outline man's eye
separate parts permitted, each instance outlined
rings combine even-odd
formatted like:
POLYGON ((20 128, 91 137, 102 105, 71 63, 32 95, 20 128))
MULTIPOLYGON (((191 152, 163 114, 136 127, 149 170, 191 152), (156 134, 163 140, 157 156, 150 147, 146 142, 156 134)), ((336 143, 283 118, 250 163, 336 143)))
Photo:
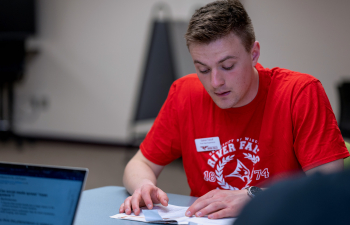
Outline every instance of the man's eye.
POLYGON ((200 70, 200 73, 205 74, 209 72, 208 68, 207 70, 202 70, 204 71, 200 70))
POLYGON ((235 66, 233 65, 229 67, 223 67, 225 66, 221 67, 226 70, 230 70, 235 66))

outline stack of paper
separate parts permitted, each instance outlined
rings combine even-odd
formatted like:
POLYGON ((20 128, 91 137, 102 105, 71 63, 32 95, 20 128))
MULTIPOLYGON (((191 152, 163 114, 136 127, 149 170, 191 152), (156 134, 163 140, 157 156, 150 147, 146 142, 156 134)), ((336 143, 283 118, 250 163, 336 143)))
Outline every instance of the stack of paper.
POLYGON ((158 204, 154 205, 153 209, 149 210, 145 207, 141 208, 141 212, 137 217, 133 212, 129 215, 124 213, 111 216, 111 218, 130 220, 145 222, 152 223, 178 224, 184 224, 195 223, 199 225, 201 224, 206 225, 204 224, 221 225, 232 225, 236 218, 231 218, 217 219, 213 220, 206 217, 185 217, 185 213, 188 207, 184 207, 172 205, 169 204, 167 207, 158 204))

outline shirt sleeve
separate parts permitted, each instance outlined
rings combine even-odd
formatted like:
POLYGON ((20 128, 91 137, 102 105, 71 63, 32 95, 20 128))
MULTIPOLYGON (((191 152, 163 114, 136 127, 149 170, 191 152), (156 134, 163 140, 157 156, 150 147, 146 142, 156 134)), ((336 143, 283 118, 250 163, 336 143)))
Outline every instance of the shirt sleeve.
POLYGON ((294 150, 299 162, 303 169, 305 171, 323 164, 339 159, 344 158, 349 156, 349 152, 346 148, 345 144, 338 127, 336 119, 324 89, 319 81, 315 80, 307 84, 302 88, 300 89, 295 98, 294 103, 292 106, 292 118, 294 127, 293 131, 294 145, 294 150))
POLYGON ((168 96, 159 113, 152 127, 148 133, 145 139, 140 146, 141 151, 146 158, 155 164, 164 166, 168 164, 177 158, 181 157, 180 138, 178 122, 177 103, 178 99, 179 99, 176 82, 171 86, 168 96))

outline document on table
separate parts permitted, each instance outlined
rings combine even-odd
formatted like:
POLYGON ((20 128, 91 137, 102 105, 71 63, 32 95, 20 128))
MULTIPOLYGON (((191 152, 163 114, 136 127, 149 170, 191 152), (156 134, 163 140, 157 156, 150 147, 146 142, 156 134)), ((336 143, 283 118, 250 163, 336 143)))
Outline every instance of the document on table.
POLYGON ((184 207, 172 205, 169 204, 167 207, 158 204, 153 206, 153 210, 149 210, 145 207, 141 208, 141 213, 137 216, 133 213, 126 215, 125 213, 117 214, 113 216, 109 216, 112 218, 119 219, 131 220, 150 223, 176 224, 187 224, 191 223, 191 224, 195 223, 199 225, 203 224, 204 225, 208 224, 209 225, 232 225, 235 220, 235 218, 211 219, 206 218, 208 217, 185 217, 185 213, 188 207, 184 207))

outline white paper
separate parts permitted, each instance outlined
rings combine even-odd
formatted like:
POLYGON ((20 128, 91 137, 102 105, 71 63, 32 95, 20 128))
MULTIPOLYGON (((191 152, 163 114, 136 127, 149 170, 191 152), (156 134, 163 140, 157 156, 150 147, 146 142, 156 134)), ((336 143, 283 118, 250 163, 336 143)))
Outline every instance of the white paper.
MULTIPOLYGON (((175 220, 180 224, 188 224, 189 222, 193 222, 198 224, 199 225, 232 225, 236 218, 213 219, 209 219, 206 217, 189 217, 185 216, 185 212, 190 207, 184 207, 172 205, 170 204, 166 207, 159 204, 155 205, 154 205, 153 209, 157 210, 159 214, 162 218, 164 220, 175 220)), ((119 219, 133 220, 136 221, 147 222, 144 215, 141 210, 141 212, 138 217, 133 213, 129 214, 131 215, 126 215, 125 213, 117 214, 113 216, 109 216, 112 218, 119 219)), ((143 209, 147 209, 145 206, 144 208, 140 208, 143 209)))

